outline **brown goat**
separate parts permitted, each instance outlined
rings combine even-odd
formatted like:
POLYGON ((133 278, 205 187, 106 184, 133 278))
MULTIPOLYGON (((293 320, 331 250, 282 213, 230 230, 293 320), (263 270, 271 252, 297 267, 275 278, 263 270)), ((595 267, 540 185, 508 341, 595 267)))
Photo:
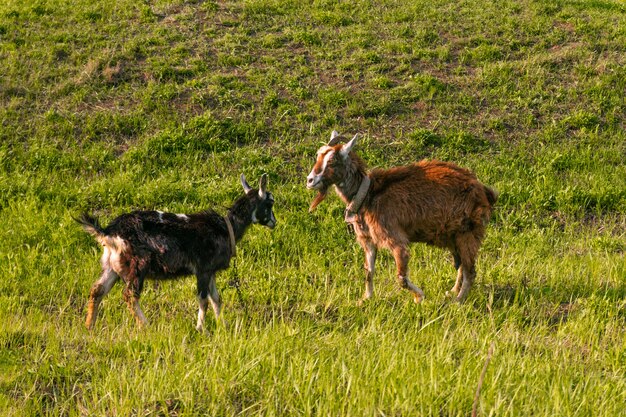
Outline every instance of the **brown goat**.
POLYGON ((452 163, 432 160, 389 169, 374 169, 368 174, 364 163, 352 150, 357 140, 358 135, 344 145, 338 143, 342 138, 333 130, 330 142, 318 150, 316 162, 307 178, 307 188, 318 190, 318 195, 311 204, 310 212, 324 199, 330 186, 334 185, 338 194, 347 205, 345 221, 353 225, 357 239, 365 252, 366 279, 363 300, 370 298, 373 294, 374 265, 378 249, 382 247, 390 250, 396 262, 398 284, 412 293, 415 302, 419 303, 424 297, 423 291, 408 279, 409 242, 421 242, 448 249, 452 252, 455 267, 458 272, 456 282, 451 291, 459 302, 465 299, 475 278, 475 266, 476 258, 497 198, 497 193, 477 180, 473 173, 452 163))

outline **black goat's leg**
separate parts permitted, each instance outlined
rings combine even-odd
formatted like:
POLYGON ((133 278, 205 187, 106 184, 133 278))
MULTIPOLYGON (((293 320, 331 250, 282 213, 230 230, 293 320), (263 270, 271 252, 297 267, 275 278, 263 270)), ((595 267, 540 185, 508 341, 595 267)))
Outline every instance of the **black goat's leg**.
POLYGON ((196 328, 196 330, 201 331, 203 330, 207 310, 209 302, 208 298, 209 290, 209 284, 210 276, 207 272, 203 272, 196 275, 197 279, 197 295, 199 307, 196 328))
POLYGON ((92 329, 96 320, 99 306, 102 300, 111 289, 117 280, 118 282, 119 276, 107 265, 103 265, 103 270, 98 280, 91 286, 86 322, 86 326, 88 329, 92 329))
POLYGON ((220 320, 221 308, 221 300, 217 289, 216 284, 215 274, 211 274, 209 278, 209 286, 208 284, 209 291, 209 299, 211 303, 215 316, 216 320, 220 320))

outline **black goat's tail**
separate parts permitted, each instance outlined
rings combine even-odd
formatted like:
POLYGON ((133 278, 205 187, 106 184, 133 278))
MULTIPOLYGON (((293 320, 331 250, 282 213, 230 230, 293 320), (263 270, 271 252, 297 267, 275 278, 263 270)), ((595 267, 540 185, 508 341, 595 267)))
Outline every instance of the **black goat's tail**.
POLYGON ((91 215, 87 213, 83 213, 78 217, 73 219, 82 226, 85 231, 93 236, 100 241, 102 239, 105 237, 104 231, 99 221, 96 217, 91 215))
POLYGON ((120 237, 107 234, 97 218, 87 213, 83 213, 78 217, 73 219, 82 226, 85 231, 95 237, 96 240, 103 246, 118 250, 122 250, 126 247, 126 243, 120 237))

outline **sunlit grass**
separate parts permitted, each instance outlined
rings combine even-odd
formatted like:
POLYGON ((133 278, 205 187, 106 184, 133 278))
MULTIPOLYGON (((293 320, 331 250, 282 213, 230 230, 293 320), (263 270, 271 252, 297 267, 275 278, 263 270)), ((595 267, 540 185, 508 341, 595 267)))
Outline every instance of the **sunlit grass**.
POLYGON ((494 346, 477 405, 480 416, 621 416, 626 398, 625 278, 626 182, 624 7, 619 1, 427 2, 378 1, 334 2, 255 1, 227 2, 170 0, 99 2, 46 0, 0 3, 0 322, 0 414, 5 415, 385 415, 469 416, 489 347, 494 346), (500 191, 499 202, 478 260, 478 278, 465 305, 451 304, 444 296, 456 277, 448 253, 422 244, 411 247, 410 275, 427 295, 419 307, 395 283, 393 258, 383 251, 378 258, 374 298, 361 307, 356 303, 363 290, 363 254, 342 221, 344 206, 331 196, 312 215, 307 212, 312 195, 303 185, 315 152, 333 130, 363 134, 358 151, 371 167, 388 167, 427 158, 449 159, 474 170, 480 179, 500 191), (99 273, 99 246, 71 220, 84 209, 97 213, 105 222, 132 208, 190 212, 213 208, 223 213, 241 192, 238 177, 242 172, 251 181, 268 172, 278 225, 273 231, 253 226, 238 246, 237 266, 218 275, 227 326, 208 321, 205 335, 194 330, 197 305, 194 277, 147 286, 140 301, 151 325, 139 331, 123 302, 119 285, 105 299, 94 331, 83 328, 88 290, 99 273), (242 300, 227 283, 236 276, 242 281, 242 300))

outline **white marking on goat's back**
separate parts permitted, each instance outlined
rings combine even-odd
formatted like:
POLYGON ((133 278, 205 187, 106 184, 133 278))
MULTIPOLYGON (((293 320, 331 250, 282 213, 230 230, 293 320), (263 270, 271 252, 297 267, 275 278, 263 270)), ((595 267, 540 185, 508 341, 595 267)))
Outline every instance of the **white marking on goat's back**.
POLYGON ((185 214, 176 214, 177 217, 183 220, 187 221, 190 218, 185 214))
POLYGON ((164 212, 157 210, 156 212, 158 213, 158 217, 160 222, 163 222, 163 216, 164 212))

